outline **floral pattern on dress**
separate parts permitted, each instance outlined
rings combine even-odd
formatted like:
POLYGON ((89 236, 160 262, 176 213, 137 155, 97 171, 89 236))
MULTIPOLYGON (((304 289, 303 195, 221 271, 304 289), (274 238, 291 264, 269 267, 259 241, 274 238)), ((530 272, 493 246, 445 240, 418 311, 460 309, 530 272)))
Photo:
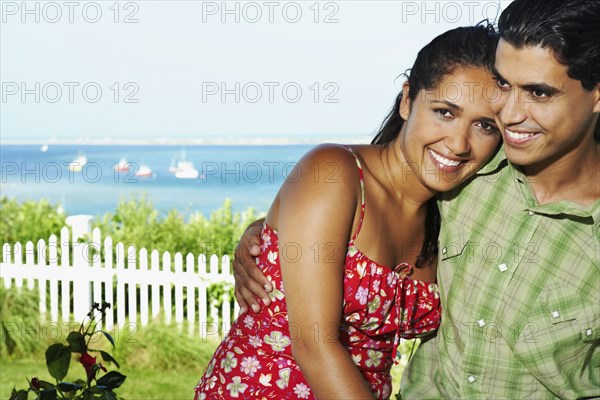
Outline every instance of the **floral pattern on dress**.
MULTIPOLYGON (((392 269, 372 261, 354 245, 364 218, 364 185, 362 171, 357 158, 363 196, 361 218, 357 229, 349 243, 345 262, 343 312, 340 328, 340 341, 348 350, 354 362, 377 399, 388 399, 392 389, 390 371, 395 359, 400 338, 412 338, 428 334, 438 328, 440 319, 440 306, 437 284, 413 280, 407 275, 411 268, 409 264, 402 264, 392 269)), ((290 333, 280 264, 277 232, 265 224, 261 233, 261 251, 256 263, 275 289, 270 294, 272 303, 255 315, 243 314, 237 318, 228 334, 216 350, 205 372, 195 389, 195 400, 206 399, 315 399, 313 392, 292 355, 291 346, 293 337, 290 333)))

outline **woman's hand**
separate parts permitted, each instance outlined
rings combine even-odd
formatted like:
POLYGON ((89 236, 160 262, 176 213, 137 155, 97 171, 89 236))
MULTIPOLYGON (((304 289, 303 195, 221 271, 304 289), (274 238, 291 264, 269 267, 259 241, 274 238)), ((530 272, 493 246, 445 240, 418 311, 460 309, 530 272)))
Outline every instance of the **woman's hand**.
POLYGON ((270 303, 270 299, 268 292, 272 291, 272 285, 259 269, 255 263, 255 259, 260 253, 260 236, 262 225, 265 220, 261 219, 250 224, 242 236, 235 250, 233 264, 235 284, 235 296, 240 308, 240 314, 245 313, 250 307, 255 313, 259 312, 261 307, 257 297, 261 299, 267 307, 270 303))

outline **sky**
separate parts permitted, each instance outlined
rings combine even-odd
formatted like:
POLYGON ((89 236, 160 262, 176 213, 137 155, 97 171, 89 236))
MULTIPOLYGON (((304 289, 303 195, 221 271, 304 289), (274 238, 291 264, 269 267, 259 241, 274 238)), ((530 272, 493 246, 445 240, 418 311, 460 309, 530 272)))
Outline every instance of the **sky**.
POLYGON ((401 74, 411 66, 419 49, 439 34, 455 27, 474 24, 486 18, 494 21, 509 1, 155 1, 1 1, 0 48, 0 142, 28 141, 123 140, 145 141, 158 138, 243 140, 251 138, 370 137, 389 111, 403 81, 401 74))

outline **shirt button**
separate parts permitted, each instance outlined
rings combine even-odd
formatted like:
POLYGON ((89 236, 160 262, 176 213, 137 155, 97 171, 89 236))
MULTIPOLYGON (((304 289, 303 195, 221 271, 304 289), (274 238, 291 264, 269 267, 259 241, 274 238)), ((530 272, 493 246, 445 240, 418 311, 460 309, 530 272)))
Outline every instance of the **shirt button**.
POLYGON ((480 327, 486 326, 485 325, 485 321, 482 319, 478 321, 479 328, 480 327))
POLYGON ((534 212, 532 211, 528 211, 528 215, 531 216, 535 215, 534 214, 534 212))
POLYGON ((506 264, 502 263, 504 264, 500 264, 498 267, 501 272, 505 272, 508 268, 506 264))
POLYGON ((445 247, 443 248, 442 249, 442 253, 444 256, 447 252, 447 248, 445 247))
POLYGON ((555 319, 560 317, 560 315, 559 311, 555 310, 556 311, 552 311, 552 317, 555 318, 555 319))
POLYGON ((467 379, 469 383, 472 383, 476 381, 476 379, 473 375, 469 375, 467 379))
POLYGON ((589 328, 586 330, 586 336, 592 336, 593 331, 591 330, 593 329, 589 328))

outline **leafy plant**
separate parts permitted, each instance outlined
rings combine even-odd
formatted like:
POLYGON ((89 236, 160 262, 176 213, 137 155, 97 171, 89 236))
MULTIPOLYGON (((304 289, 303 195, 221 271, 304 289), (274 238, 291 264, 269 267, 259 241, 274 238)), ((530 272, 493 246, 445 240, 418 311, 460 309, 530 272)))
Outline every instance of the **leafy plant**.
POLYGON ((10 400, 27 400, 29 392, 34 392, 39 400, 54 400, 58 399, 85 400, 101 399, 106 400, 117 400, 119 396, 113 391, 122 385, 126 376, 116 371, 109 371, 89 353, 98 353, 104 362, 114 364, 120 369, 118 362, 108 353, 102 350, 95 350, 88 347, 93 337, 100 334, 104 336, 114 347, 115 343, 112 337, 108 332, 97 329, 98 323, 104 321, 106 315, 106 311, 111 305, 105 302, 101 305, 95 302, 87 316, 87 323, 82 322, 78 330, 70 332, 66 339, 68 344, 56 343, 49 346, 45 352, 46 364, 49 374, 56 380, 55 384, 41 380, 35 377, 28 381, 30 388, 19 390, 13 389, 10 400), (62 381, 67 376, 73 352, 79 355, 79 362, 85 370, 85 379, 78 379, 73 382, 62 381), (103 376, 97 377, 100 370, 106 372, 103 376))
POLYGON ((126 246, 133 245, 138 249, 145 248, 150 251, 155 249, 162 253, 168 251, 172 254, 179 252, 184 255, 190 253, 197 255, 202 253, 207 255, 216 254, 220 256, 227 254, 232 256, 238 239, 242 234, 249 223, 258 218, 254 210, 250 208, 243 213, 233 212, 232 202, 228 198, 224 202, 223 207, 213 212, 209 218, 198 212, 193 214, 186 220, 181 212, 175 209, 163 216, 144 195, 121 200, 114 213, 108 213, 101 217, 94 220, 91 226, 99 227, 103 235, 110 235, 114 243, 121 242, 126 246))
POLYGON ((19 203, 14 199, 10 199, 3 195, 0 199, 0 242, 13 244, 17 242, 24 244, 28 241, 36 242, 40 239, 48 240, 49 236, 53 234, 60 235, 60 229, 66 224, 66 216, 58 205, 54 205, 44 199, 37 201, 29 200, 19 203))

